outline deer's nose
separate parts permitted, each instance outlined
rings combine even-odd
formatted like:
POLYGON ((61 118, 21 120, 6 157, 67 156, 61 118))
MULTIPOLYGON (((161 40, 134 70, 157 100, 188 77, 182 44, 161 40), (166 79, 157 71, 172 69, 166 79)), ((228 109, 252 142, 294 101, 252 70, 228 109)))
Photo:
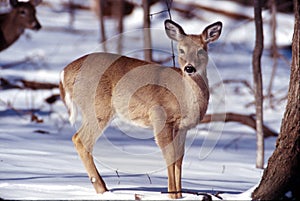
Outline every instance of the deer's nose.
POLYGON ((38 30, 42 28, 41 24, 37 21, 35 22, 33 22, 32 25, 32 29, 34 30, 38 30))
POLYGON ((196 72, 196 71, 195 67, 190 64, 189 64, 185 66, 184 71, 189 74, 192 74, 196 72))

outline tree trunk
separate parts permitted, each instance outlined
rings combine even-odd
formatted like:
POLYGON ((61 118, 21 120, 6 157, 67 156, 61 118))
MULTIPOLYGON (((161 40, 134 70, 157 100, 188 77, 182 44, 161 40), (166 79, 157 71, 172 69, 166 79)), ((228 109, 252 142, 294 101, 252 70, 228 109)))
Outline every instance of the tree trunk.
POLYGON ((252 198, 255 200, 270 200, 287 199, 287 192, 291 192, 294 200, 300 200, 300 193, 299 195, 300 185, 300 99, 299 94, 300 86, 299 51, 299 43, 300 45, 299 36, 300 23, 299 16, 299 1, 294 0, 295 12, 295 23, 292 48, 292 62, 291 71, 287 104, 283 120, 282 121, 280 133, 276 145, 276 149, 268 161, 268 165, 264 172, 262 179, 259 185, 252 194, 252 198))
POLYGON ((144 18, 143 17, 144 21, 144 59, 147 61, 152 61, 152 53, 151 40, 150 23, 150 7, 149 0, 143 0, 142 3, 143 1, 144 18))
POLYGON ((268 100, 269 98, 270 107, 274 109, 273 96, 272 90, 273 86, 273 82, 275 78, 276 73, 278 64, 278 59, 279 55, 276 40, 276 27, 277 29, 276 15, 277 11, 276 2, 275 0, 269 0, 269 6, 271 14, 270 25, 272 31, 271 36, 272 34, 271 41, 271 55, 273 59, 273 64, 271 76, 269 83, 267 94, 268 100))
POLYGON ((102 43, 106 41, 105 27, 104 16, 104 8, 105 0, 96 0, 96 7, 99 7, 95 9, 97 9, 97 12, 99 20, 99 26, 100 38, 100 42, 102 42, 102 43))
POLYGON ((71 31, 74 27, 75 17, 75 11, 74 4, 73 0, 69 0, 68 6, 69 18, 69 28, 71 31))
POLYGON ((122 49, 123 39, 122 35, 124 28, 123 22, 124 14, 124 6, 125 1, 123 0, 113 0, 112 3, 112 16, 114 17, 117 24, 118 39, 117 40, 117 50, 118 54, 122 54, 122 49))
POLYGON ((261 57, 263 49, 263 30, 260 1, 258 0, 254 0, 254 15, 255 19, 256 35, 255 46, 253 54, 253 77, 255 88, 254 86, 255 94, 256 116, 256 121, 257 143, 257 148, 256 167, 259 168, 263 168, 264 164, 264 145, 263 122, 263 102, 262 85, 261 62, 261 57))

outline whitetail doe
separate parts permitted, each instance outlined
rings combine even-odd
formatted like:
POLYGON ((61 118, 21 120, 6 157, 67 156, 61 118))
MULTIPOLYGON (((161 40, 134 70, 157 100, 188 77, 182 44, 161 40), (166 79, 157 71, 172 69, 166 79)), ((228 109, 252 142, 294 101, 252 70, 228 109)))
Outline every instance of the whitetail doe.
POLYGON ((15 42, 23 33, 26 28, 34 30, 38 30, 41 28, 41 24, 39 22, 36 17, 36 11, 35 6, 36 6, 42 1, 40 0, 31 0, 28 2, 20 2, 17 0, 10 0, 10 3, 12 7, 12 9, 9 13, 3 14, 0 15, 0 51, 1 51, 7 48, 15 42))
POLYGON ((178 57, 180 68, 165 67, 161 65, 119 55, 107 53, 93 53, 82 57, 69 64, 61 73, 60 91, 62 99, 67 106, 70 116, 70 121, 74 123, 77 113, 77 108, 81 109, 82 119, 82 125, 72 139, 84 165, 91 181, 97 193, 103 193, 108 190, 94 163, 92 152, 95 142, 104 131, 113 117, 117 116, 127 121, 145 127, 153 128, 156 142, 161 150, 167 166, 168 176, 168 192, 170 198, 182 198, 181 177, 181 170, 184 153, 186 134, 189 129, 193 128, 201 121, 207 110, 209 99, 209 94, 206 71, 208 60, 207 47, 208 43, 217 40, 221 34, 222 22, 217 22, 206 27, 200 35, 189 35, 185 33, 181 26, 170 20, 165 20, 165 30, 168 37, 178 42, 178 57))

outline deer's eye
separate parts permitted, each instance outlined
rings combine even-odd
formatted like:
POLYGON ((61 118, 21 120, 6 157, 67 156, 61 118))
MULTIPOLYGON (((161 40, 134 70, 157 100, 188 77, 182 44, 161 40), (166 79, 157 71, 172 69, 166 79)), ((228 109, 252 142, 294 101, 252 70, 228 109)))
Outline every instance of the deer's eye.
POLYGON ((23 16, 25 16, 27 14, 26 10, 20 10, 19 13, 23 16))
POLYGON ((184 54, 185 53, 183 49, 179 49, 179 53, 182 54, 184 54))

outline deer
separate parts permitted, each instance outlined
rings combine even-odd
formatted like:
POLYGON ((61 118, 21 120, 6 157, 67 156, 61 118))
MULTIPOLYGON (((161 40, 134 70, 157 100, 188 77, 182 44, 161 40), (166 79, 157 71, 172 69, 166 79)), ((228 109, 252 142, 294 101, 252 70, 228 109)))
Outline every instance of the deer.
POLYGON ((10 46, 16 41, 18 40, 20 36, 24 33, 25 29, 29 29, 37 31, 38 30, 42 27, 38 20, 36 16, 36 11, 35 7, 42 1, 40 0, 31 0, 27 2, 20 2, 17 0, 10 0, 10 4, 12 8, 12 9, 9 13, 1 14, 0 17, 0 51, 7 49, 10 46))
POLYGON ((201 34, 186 34, 181 26, 172 20, 166 20, 164 24, 166 35, 172 40, 177 42, 179 68, 166 66, 121 55, 103 52, 90 53, 75 60, 69 64, 61 71, 59 87, 61 97, 68 110, 70 122, 74 125, 79 109, 82 117, 80 129, 73 135, 72 140, 88 174, 90 180, 97 194, 102 194, 108 190, 105 183, 95 165, 93 155, 93 148, 96 142, 114 117, 118 117, 130 123, 147 128, 153 129, 155 142, 161 150, 166 165, 168 180, 168 196, 173 199, 182 198, 181 176, 187 130, 194 128, 201 120, 205 114, 209 103, 209 93, 207 73, 208 57, 208 44, 218 39, 222 29, 222 23, 218 21, 206 27, 201 34))

